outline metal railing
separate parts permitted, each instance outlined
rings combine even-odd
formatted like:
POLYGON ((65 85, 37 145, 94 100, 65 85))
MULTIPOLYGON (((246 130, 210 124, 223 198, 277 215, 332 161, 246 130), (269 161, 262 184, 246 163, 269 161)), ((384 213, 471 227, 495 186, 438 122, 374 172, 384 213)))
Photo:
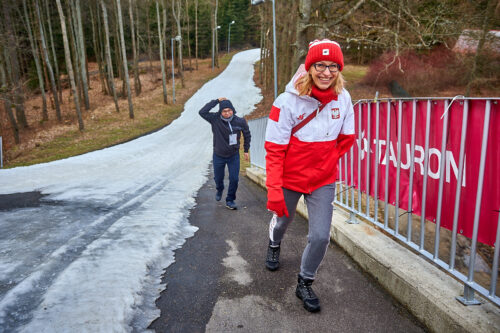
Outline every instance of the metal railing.
MULTIPOLYGON (((356 218, 361 218, 375 225, 410 248, 428 259, 464 284, 464 296, 456 298, 465 305, 479 304, 473 295, 477 292, 495 304, 500 306, 500 299, 497 295, 500 239, 500 205, 497 186, 500 164, 498 150, 499 98, 459 98, 432 98, 361 100, 356 102, 354 107, 356 122, 356 142, 348 153, 339 160, 336 204, 350 212, 349 223, 356 223, 356 218), (407 161, 403 163, 403 150, 407 161), (493 149, 493 154, 486 155, 493 149)), ((265 155, 264 144, 266 117, 249 121, 252 135, 251 163, 265 169, 265 155)))
POLYGON ((250 148, 251 164, 259 167, 265 170, 265 155, 266 153, 264 148, 265 138, 265 133, 267 124, 268 116, 248 121, 249 128, 252 135, 252 142, 250 148))

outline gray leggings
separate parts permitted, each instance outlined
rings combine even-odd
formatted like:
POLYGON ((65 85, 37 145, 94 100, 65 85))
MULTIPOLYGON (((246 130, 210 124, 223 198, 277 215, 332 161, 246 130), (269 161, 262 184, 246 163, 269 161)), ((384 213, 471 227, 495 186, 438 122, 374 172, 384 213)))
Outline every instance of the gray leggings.
POLYGON ((296 207, 301 196, 304 195, 305 200, 309 217, 308 242, 304 250, 301 263, 300 274, 303 278, 310 279, 314 279, 318 268, 325 255, 330 239, 330 230, 332 218, 333 207, 333 203, 335 192, 335 183, 320 187, 310 194, 305 194, 283 188, 284 198, 289 214, 288 218, 285 216, 277 218, 273 217, 270 223, 269 231, 269 235, 272 245, 280 245, 289 224, 293 221, 296 210, 296 207))

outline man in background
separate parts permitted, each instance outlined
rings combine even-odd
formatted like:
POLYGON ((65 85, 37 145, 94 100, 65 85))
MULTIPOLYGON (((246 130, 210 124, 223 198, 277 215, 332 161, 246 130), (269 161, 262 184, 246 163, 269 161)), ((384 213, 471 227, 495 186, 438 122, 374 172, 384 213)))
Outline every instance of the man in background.
POLYGON ((248 151, 250 147, 251 135, 246 120, 235 115, 236 112, 232 104, 228 99, 221 97, 207 103, 199 112, 200 116, 206 120, 211 124, 213 135, 213 160, 214 178, 216 185, 216 200, 220 201, 222 197, 224 186, 225 166, 227 165, 229 173, 229 185, 226 198, 226 208, 233 210, 238 209, 235 202, 239 179, 240 159, 239 151, 241 134, 243 134, 244 140, 244 155, 246 160, 249 160, 248 151), (209 111, 219 103, 219 108, 218 112, 211 112, 209 111))

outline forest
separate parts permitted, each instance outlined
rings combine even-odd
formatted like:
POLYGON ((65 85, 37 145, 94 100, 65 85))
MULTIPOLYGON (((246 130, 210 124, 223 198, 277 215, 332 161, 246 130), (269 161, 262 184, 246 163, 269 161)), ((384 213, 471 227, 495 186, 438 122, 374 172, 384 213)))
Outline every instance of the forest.
POLYGON ((5 151, 23 142, 23 134, 70 121, 83 133, 90 112, 103 103, 102 96, 108 96, 116 112, 126 113, 131 120, 137 116, 137 100, 149 85, 161 84, 163 105, 175 105, 175 88, 181 89, 186 86, 185 73, 197 73, 202 63, 205 68, 220 68, 220 58, 232 51, 261 47, 261 59, 257 67, 259 84, 265 92, 273 90, 273 19, 276 25, 276 35, 278 91, 282 90, 306 55, 308 42, 317 38, 328 38, 338 41, 342 46, 347 63, 366 66, 367 72, 361 82, 374 87, 385 86, 397 80, 411 96, 424 96, 451 86, 466 96, 487 94, 499 87, 499 37, 489 32, 500 27, 500 2, 493 0, 397 0, 268 0, 256 5, 250 0, 3 0, 0 9, 0 134, 4 139, 5 151), (464 32, 473 43, 474 51, 453 48, 464 32), (271 9, 275 5, 275 18, 271 9))

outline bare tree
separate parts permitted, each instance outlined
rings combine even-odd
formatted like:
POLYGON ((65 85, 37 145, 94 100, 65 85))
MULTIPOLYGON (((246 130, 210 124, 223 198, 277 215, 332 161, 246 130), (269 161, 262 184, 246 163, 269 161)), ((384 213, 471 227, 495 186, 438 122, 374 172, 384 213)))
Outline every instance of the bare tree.
POLYGON ((218 24, 218 19, 217 21, 218 15, 218 0, 215 1, 214 18, 214 23, 215 45, 214 54, 215 60, 215 65, 218 69, 219 68, 218 53, 218 28, 217 30, 218 24))
MULTIPOLYGON (((61 82, 60 78, 58 61, 55 50, 55 46, 53 38, 51 19, 49 7, 49 0, 45 0, 47 20, 49 29, 49 37, 51 48, 52 54, 52 58, 54 63, 55 75, 57 79, 57 89, 56 91, 60 94, 58 99, 59 103, 63 104, 62 93, 61 82)), ((60 109, 58 105, 56 105, 56 114, 58 121, 62 120, 60 112, 60 109)), ((42 22, 41 18, 39 18, 39 22, 42 22)))
POLYGON ((192 70, 192 61, 191 56, 190 37, 190 26, 189 13, 188 0, 185 1, 186 5, 185 11, 187 23, 187 34, 186 32, 187 38, 188 54, 189 62, 189 67, 191 72, 192 70))
POLYGON ((497 1, 488 0, 484 13, 484 19, 480 38, 478 44, 477 49, 475 54, 472 68, 470 71, 467 85, 466 89, 465 96, 470 96, 471 87, 475 79, 478 66, 479 59, 483 50, 484 44, 485 44, 486 36, 488 32, 490 27, 489 28, 491 17, 491 13, 494 13, 494 8, 497 1))
POLYGON ((78 42, 76 32, 78 29, 77 24, 76 13, 76 9, 73 1, 68 1, 67 4, 68 9, 67 23, 69 27, 68 33, 69 35, 70 50, 71 50, 73 56, 72 61, 74 68, 73 67, 75 78, 76 86, 80 101, 84 99, 84 95, 83 91, 80 66, 80 60, 78 42))
POLYGON ((196 70, 198 70, 198 0, 195 0, 195 60, 196 70))
POLYGON ((40 61, 40 57, 36 43, 34 39, 33 34, 31 27, 31 21, 30 16, 27 9, 26 0, 23 0, 23 6, 24 14, 26 22, 26 29, 28 33, 31 48, 35 63, 42 99, 42 120, 47 121, 48 119, 47 102, 46 98, 44 81, 40 61))
POLYGON ((123 67, 125 78, 129 108, 129 116, 132 120, 134 117, 133 106, 132 101, 130 85, 129 80, 126 51, 124 37, 123 25, 122 18, 121 5, 120 0, 116 0, 118 20, 120 39, 121 49, 123 61, 123 67))
MULTIPOLYGON (((151 40, 150 25, 150 18, 149 13, 147 13, 146 18, 146 29, 148 45, 148 51, 149 67, 149 71, 151 80, 152 82, 154 78, 153 73, 152 54, 151 40)), ((149 0, 147 3, 149 9, 149 0)))
POLYGON ((156 10, 158 26, 159 49, 160 53, 160 59, 162 76, 163 94, 163 100, 166 105, 168 103, 167 94, 166 80, 164 58, 163 40, 161 30, 161 25, 158 0, 156 2, 156 10))
MULTIPOLYGON (((180 26, 181 10, 181 4, 180 0, 172 0, 172 11, 174 19, 176 24, 177 30, 177 34, 178 36, 182 36, 181 25, 180 26)), ((181 83, 182 87, 186 87, 185 86, 183 74, 183 68, 182 47, 182 40, 178 42, 178 55, 179 59, 178 64, 178 72, 179 76, 181 79, 181 83)))
POLYGON ((168 55, 167 48, 168 43, 167 32, 167 7, 166 0, 162 0, 162 26, 163 46, 164 62, 166 67, 165 68, 165 72, 167 76, 166 79, 168 83, 169 80, 168 70, 167 53, 168 55))
POLYGON ((86 69, 86 60, 85 41, 83 33, 82 20, 81 11, 80 0, 75 0, 76 13, 75 17, 76 19, 77 31, 77 42, 76 44, 79 50, 78 50, 80 66, 82 85, 84 97, 85 109, 89 111, 90 107, 88 93, 88 87, 89 87, 87 79, 88 75, 86 69))
POLYGON ((294 63, 293 67, 297 68, 299 64, 303 63, 308 49, 307 31, 311 13, 311 0, 299 0, 298 16, 296 26, 296 35, 294 59, 293 58, 294 63))
POLYGON ((79 130, 84 130, 84 125, 81 113, 78 93, 77 93, 71 57, 67 32, 65 20, 65 16, 62 8, 60 0, 56 0, 61 24, 62 34, 65 54, 67 71, 69 77, 73 95, 79 126, 79 130))
POLYGON ((111 57, 109 38, 108 16, 106 6, 104 0, 100 0, 100 4, 102 9, 103 19, 105 34, 105 49, 107 73, 108 80, 108 84, 110 88, 110 93, 112 94, 115 106, 116 111, 119 112, 118 100, 114 83, 114 78, 112 62, 111 57))
POLYGON ((11 69, 12 76, 11 83, 13 87, 14 99, 14 104, 16 111, 16 116, 17 120, 22 127, 27 128, 28 126, 24 108, 24 94, 22 90, 22 84, 18 59, 17 48, 15 37, 15 33, 13 29, 13 23, 11 19, 12 12, 10 6, 12 5, 10 0, 2 0, 2 5, 4 20, 4 28, 7 40, 6 46, 6 50, 8 53, 8 59, 6 59, 6 63, 10 62, 10 64, 6 66, 11 69))
POLYGON ((94 48, 94 54, 95 54, 98 67, 99 77, 101 84, 101 90, 103 93, 111 95, 111 91, 107 80, 105 80, 106 75, 103 62, 102 47, 102 37, 100 20, 99 13, 99 4, 97 3, 95 7, 93 3, 89 3, 89 12, 91 21, 92 33, 92 41, 94 48))
POLYGON ((12 109, 12 105, 8 93, 9 88, 8 87, 7 77, 5 67, 6 62, 2 56, 2 53, 0 53, 0 97, 3 101, 5 111, 9 120, 12 130, 14 138, 16 144, 20 144, 19 128, 12 109))
MULTIPOLYGON (((50 79, 51 84, 51 88, 55 106, 56 112, 56 116, 58 121, 62 121, 62 117, 60 107, 60 102, 59 104, 60 99, 57 92, 57 88, 52 67, 49 58, 44 31, 42 24, 41 14, 38 3, 38 0, 35 0, 35 6, 37 18, 39 26, 43 57, 44 55, 45 62, 50 79)), ((55 62, 58 60, 54 58, 55 62)))
POLYGON ((129 0, 129 13, 131 30, 131 34, 134 64, 134 87, 136 95, 137 97, 141 92, 141 85, 139 73, 138 56, 137 54, 135 32, 133 14, 133 0, 129 0))

